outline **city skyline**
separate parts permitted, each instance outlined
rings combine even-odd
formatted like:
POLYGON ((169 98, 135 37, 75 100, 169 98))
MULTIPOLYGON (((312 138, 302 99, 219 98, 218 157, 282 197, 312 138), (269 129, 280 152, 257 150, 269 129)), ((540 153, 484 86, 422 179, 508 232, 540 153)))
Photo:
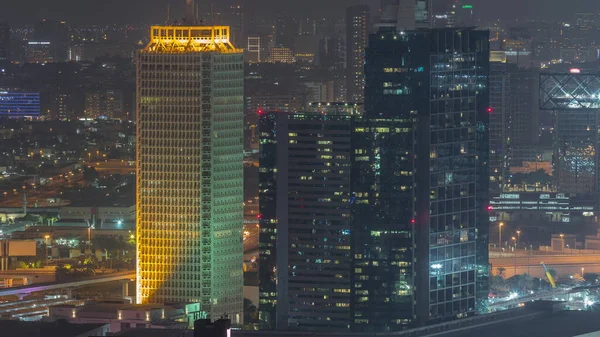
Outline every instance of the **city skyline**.
POLYGON ((600 69, 600 4, 592 1, 377 0, 281 1, 201 0, 51 1, 13 4, 0 14, 0 293, 4 323, 19 337, 35 331, 82 330, 75 335, 205 335, 218 337, 337 336, 501 335, 518 326, 520 335, 562 337, 600 331, 600 323, 588 318, 600 309, 600 69))
MULTIPOLYGON (((165 22, 167 5, 170 5, 172 14, 183 13, 183 6, 180 1, 170 0, 129 0, 125 2, 113 0, 92 3, 73 0, 56 0, 51 3, 47 1, 31 2, 14 2, 0 14, 0 20, 8 20, 10 24, 20 26, 31 24, 35 21, 44 18, 63 20, 78 24, 115 24, 135 23, 157 24, 165 22), (123 8, 116 12, 112 9, 116 7, 123 8), (133 19, 131 13, 137 13, 133 19)), ((511 0, 492 2, 484 0, 473 0, 468 2, 475 7, 476 18, 488 21, 497 19, 513 23, 515 19, 556 20, 564 17, 565 13, 570 13, 566 20, 572 20, 575 12, 600 11, 600 4, 595 0, 575 0, 567 2, 556 0, 511 0)), ((379 7, 380 0, 355 0, 351 1, 331 0, 324 4, 315 0, 294 6, 284 2, 272 0, 257 0, 251 4, 254 9, 269 11, 273 13, 297 12, 302 16, 310 16, 312 12, 320 16, 331 16, 344 17, 340 10, 352 5, 366 4, 374 10, 379 7)), ((441 4, 444 0, 433 0, 434 9, 441 4)), ((251 5, 246 2, 241 4, 247 7, 251 5)), ((239 3, 231 0, 230 5, 239 3)))

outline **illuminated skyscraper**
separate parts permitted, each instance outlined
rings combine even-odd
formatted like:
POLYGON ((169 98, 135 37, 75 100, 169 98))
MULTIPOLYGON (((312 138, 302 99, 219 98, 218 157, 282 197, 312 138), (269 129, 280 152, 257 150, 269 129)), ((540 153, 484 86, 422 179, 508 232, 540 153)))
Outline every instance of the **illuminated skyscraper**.
POLYGON ((192 9, 188 7, 185 26, 151 26, 150 43, 137 55, 137 299, 138 303, 201 302, 201 309, 215 319, 225 314, 235 323, 242 323, 243 301, 243 246, 242 242, 243 208, 243 51, 234 47, 229 40, 230 29, 226 26, 196 26, 192 9))
POLYGON ((364 89, 365 81, 364 70, 365 50, 368 40, 370 24, 370 10, 368 6, 364 5, 348 7, 346 13, 346 79, 347 101, 352 102, 362 103, 364 99, 364 89))

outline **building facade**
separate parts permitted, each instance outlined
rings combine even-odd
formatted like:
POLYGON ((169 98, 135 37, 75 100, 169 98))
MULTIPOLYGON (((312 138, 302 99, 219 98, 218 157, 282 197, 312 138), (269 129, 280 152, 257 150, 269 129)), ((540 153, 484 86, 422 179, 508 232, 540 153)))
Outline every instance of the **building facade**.
POLYGON ((229 42, 229 26, 152 26, 150 42, 137 56, 137 299, 139 303, 200 302, 202 310, 214 318, 227 314, 236 325, 242 322, 243 302, 243 246, 242 242, 243 208, 243 53, 229 42))
POLYGON ((490 120, 490 184, 492 191, 498 192, 506 188, 506 184, 510 184, 509 173, 510 168, 523 166, 524 162, 536 162, 542 152, 539 146, 540 128, 539 89, 539 72, 535 69, 521 69, 515 64, 492 62, 490 76, 490 106, 489 110, 490 120))
MULTIPOLYGON (((489 100, 488 96, 489 52, 488 32, 471 29, 443 29, 408 31, 399 34, 395 29, 383 29, 371 36, 366 60, 365 118, 414 118, 414 142, 405 142, 405 153, 414 154, 411 158, 414 177, 413 196, 408 201, 412 216, 402 221, 413 223, 414 262, 412 284, 414 324, 420 325, 473 315, 477 312, 486 312, 488 267, 487 239, 488 223, 487 207, 488 203, 489 100)), ((375 304, 364 311, 379 310, 375 304)))
POLYGON ((597 98, 597 94, 600 90, 600 76, 596 73, 573 68, 567 73, 540 73, 540 109, 553 112, 555 120, 554 149, 554 174, 556 175, 558 191, 562 193, 581 194, 597 193, 599 184, 598 165, 598 147, 599 143, 598 126, 600 122, 600 104, 597 98))
POLYGON ((24 92, 12 92, 0 91, 0 117, 8 118, 31 117, 38 117, 40 114, 40 94, 31 92, 28 93, 24 92))
POLYGON ((5 61, 10 61, 11 57, 10 52, 10 26, 5 22, 0 22, 0 62, 5 61))
POLYGON ((346 8, 346 83, 347 97, 345 101, 361 103, 364 101, 364 95, 365 77, 364 73, 365 51, 368 41, 370 25, 370 10, 368 6, 364 5, 359 5, 346 8))
POLYGON ((260 317, 265 329, 282 329, 348 331, 350 327, 350 277, 351 269, 350 184, 351 128, 349 115, 329 115, 317 113, 271 113, 260 116, 259 129, 261 139, 259 179, 260 229, 260 258, 259 263, 260 283, 260 317))
POLYGON ((414 144, 414 123, 416 116, 409 115, 390 118, 356 118, 352 127, 352 156, 351 179, 352 193, 350 199, 353 262, 351 272, 351 300, 352 330, 365 332, 396 331, 413 326, 415 313, 413 305, 415 271, 414 266, 414 245, 413 200, 415 181, 413 162, 414 153, 411 148, 414 144))

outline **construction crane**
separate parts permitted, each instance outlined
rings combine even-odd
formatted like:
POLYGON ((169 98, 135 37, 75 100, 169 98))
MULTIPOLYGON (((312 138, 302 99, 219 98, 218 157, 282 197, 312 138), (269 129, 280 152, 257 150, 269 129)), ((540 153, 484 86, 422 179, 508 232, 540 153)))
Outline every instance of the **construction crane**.
POLYGON ((552 288, 556 288, 556 284, 555 281, 552 276, 549 270, 544 263, 545 262, 541 262, 542 267, 544 268, 545 274, 552 288))

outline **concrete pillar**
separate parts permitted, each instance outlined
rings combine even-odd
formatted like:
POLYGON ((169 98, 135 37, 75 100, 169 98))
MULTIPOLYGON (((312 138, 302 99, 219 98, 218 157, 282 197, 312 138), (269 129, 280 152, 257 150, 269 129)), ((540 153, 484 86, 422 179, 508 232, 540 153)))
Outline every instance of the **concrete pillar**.
POLYGON ((129 280, 122 280, 122 296, 124 299, 129 297, 129 280))
POLYGON ((67 295, 69 299, 72 299, 73 297, 73 292, 74 288, 70 287, 68 288, 66 288, 67 295))

